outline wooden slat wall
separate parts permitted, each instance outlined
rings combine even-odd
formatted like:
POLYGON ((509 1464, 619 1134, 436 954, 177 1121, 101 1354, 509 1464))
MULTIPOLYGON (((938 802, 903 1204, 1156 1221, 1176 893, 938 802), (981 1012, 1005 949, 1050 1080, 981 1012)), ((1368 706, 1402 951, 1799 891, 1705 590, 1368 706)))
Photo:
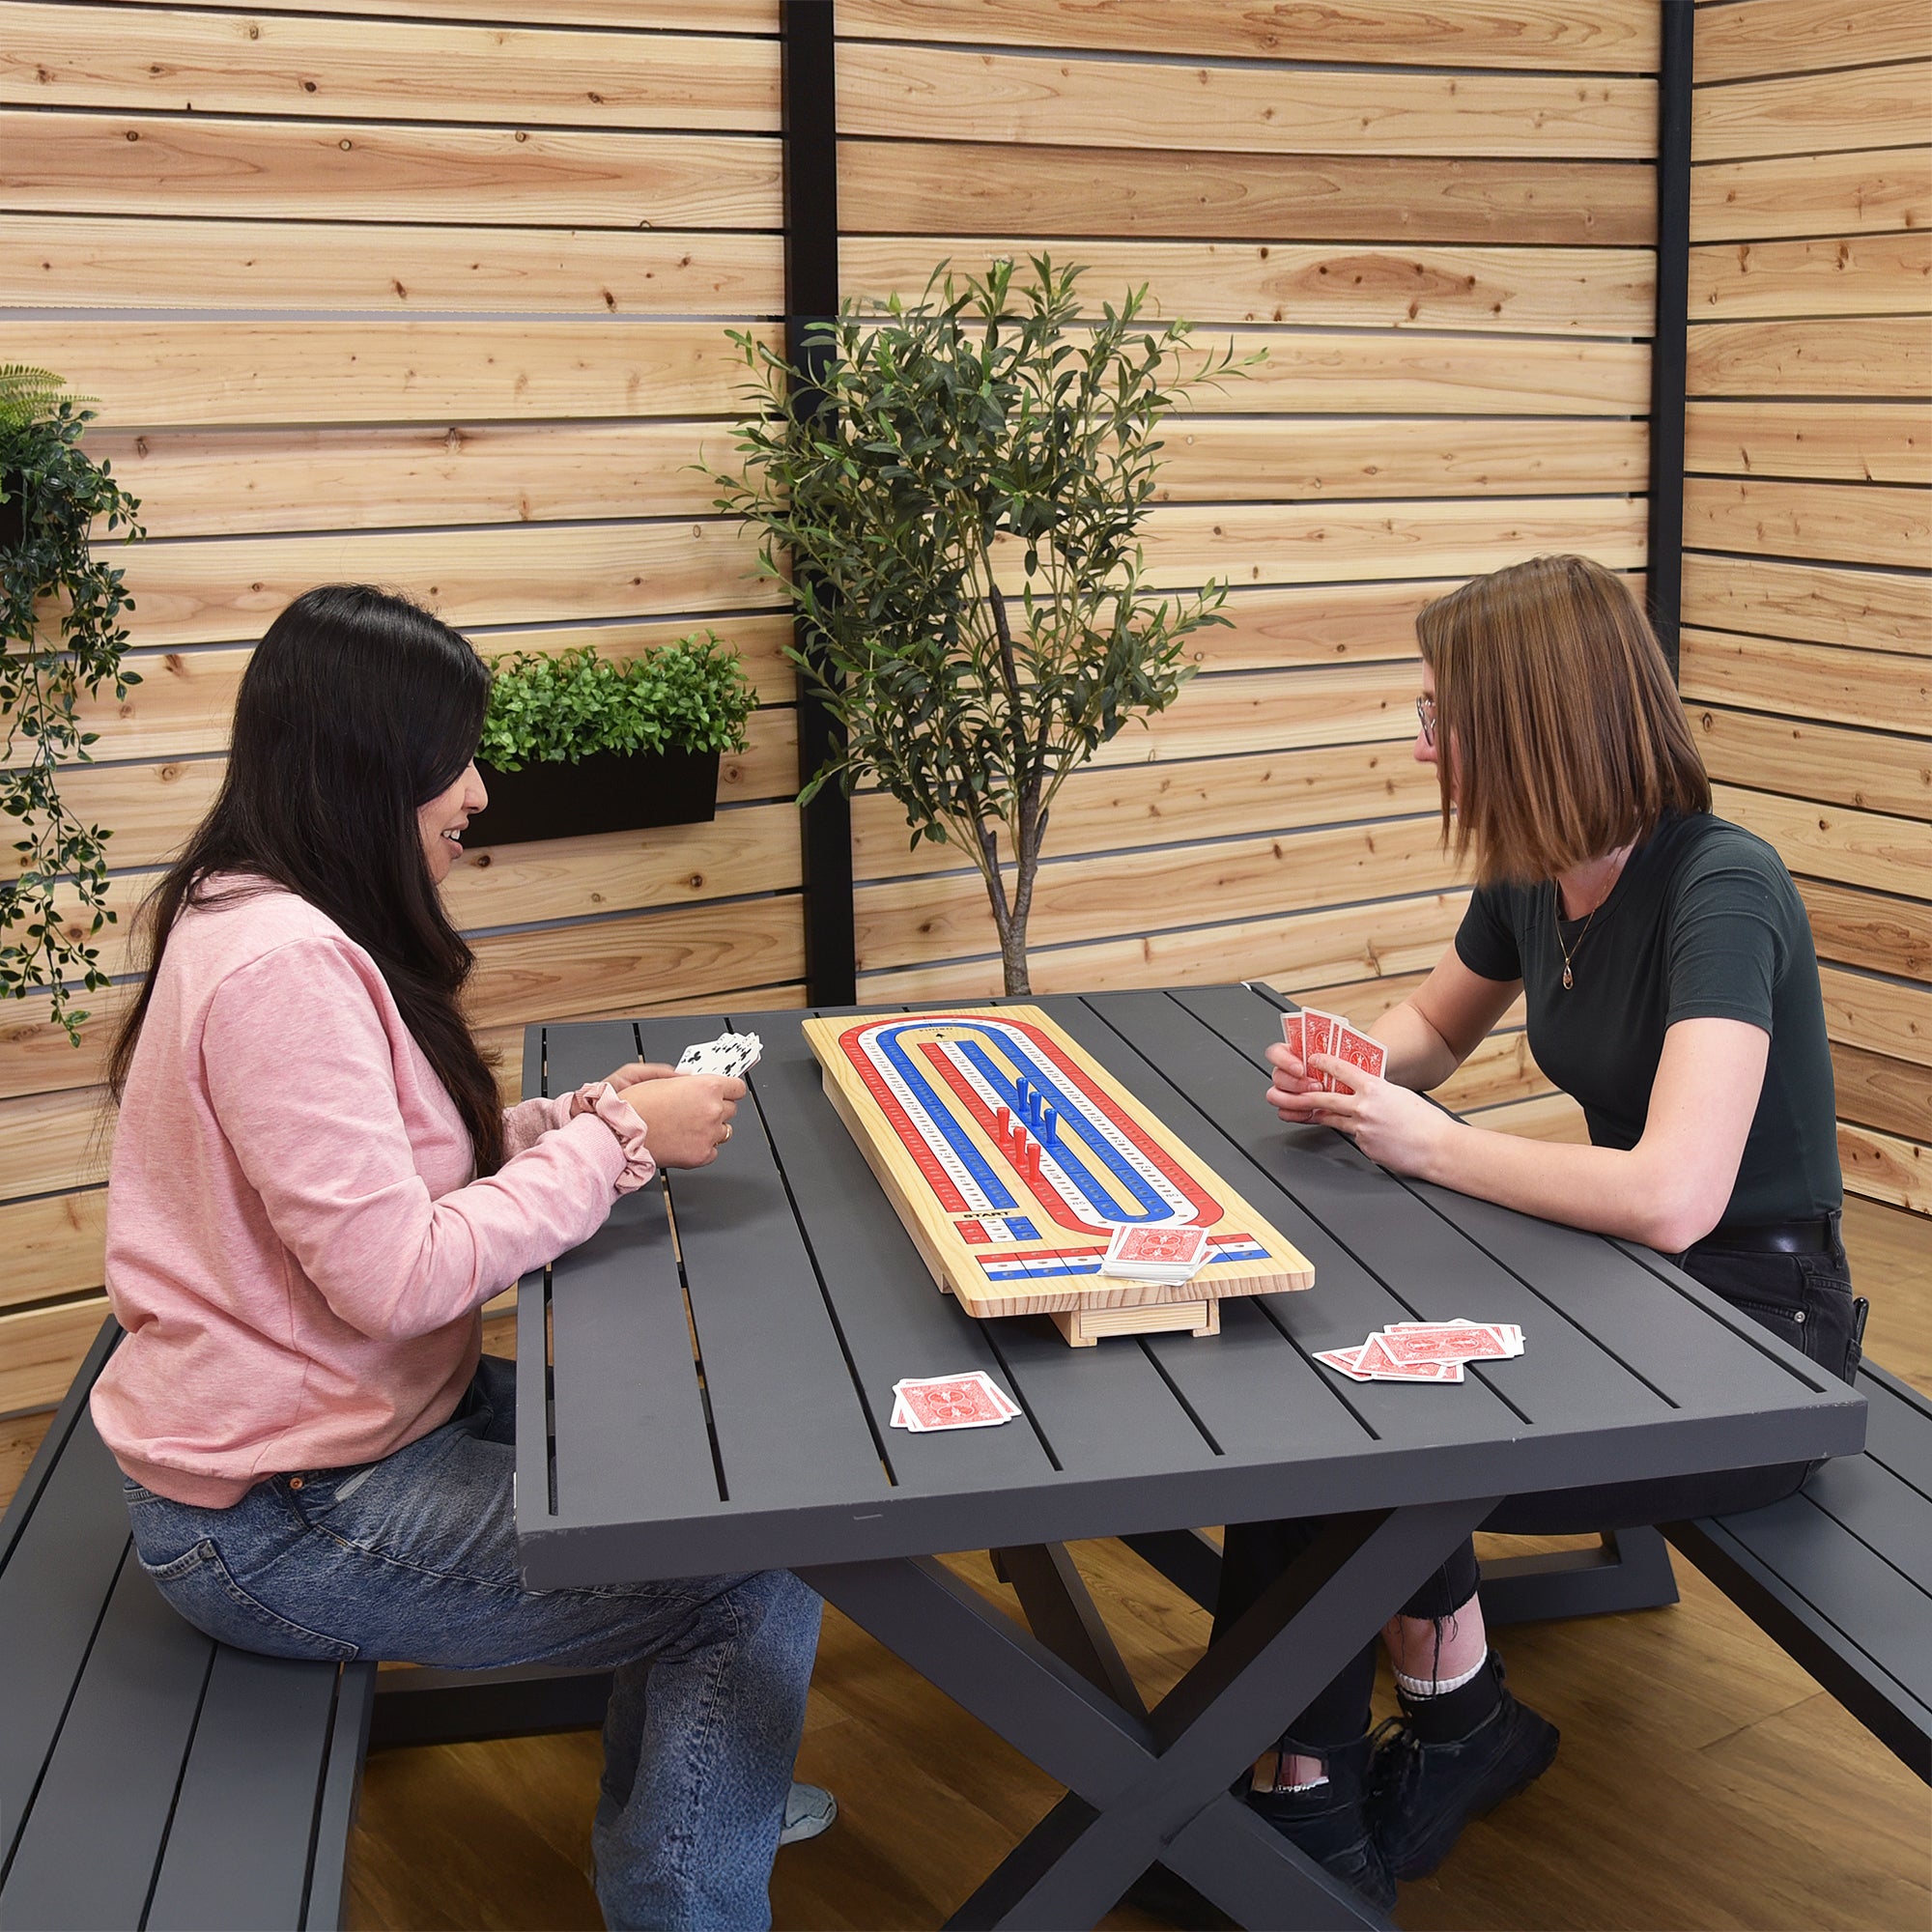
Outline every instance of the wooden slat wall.
MULTIPOLYGON (((1465 901, 1439 848, 1434 777, 1412 762, 1415 610, 1466 576, 1546 551, 1580 549, 1622 570, 1642 568, 1654 269, 1655 0, 1520 0, 1483 8, 1376 0, 1347 9, 1261 8, 1219 0, 839 0, 841 267, 851 296, 917 291, 942 257, 964 269, 1042 249, 1090 264, 1095 300, 1145 281, 1163 311, 1269 357, 1252 380, 1207 392, 1168 429, 1169 459, 1146 548, 1158 582, 1179 587, 1226 577, 1234 628, 1202 633, 1203 671, 1169 714, 1126 732, 1067 787, 1054 820, 1032 924, 1034 984, 1043 991, 1262 977, 1371 1020, 1440 954, 1465 901)), ((908 855, 896 807, 875 795, 854 803, 861 998, 958 997, 998 989, 997 947, 978 876, 945 846, 908 855)), ((1451 1099, 1463 1107, 1548 1105, 1516 1017, 1464 1071, 1451 1099)), ((1566 1115, 1496 1123, 1568 1132, 1566 1115)))
POLYGON ((1840 1148, 1849 1188, 1932 1213, 1932 14, 1921 5, 1837 6, 1830 0, 1734 0, 1698 8, 1694 103, 1682 687, 1726 814, 1776 843, 1802 885, 1818 945, 1837 1081, 1840 1148))
MULTIPOLYGON (((540 1016, 801 1000, 802 931, 792 681, 778 653, 790 631, 693 462, 726 457, 740 374, 723 331, 729 323, 777 332, 783 302, 777 0, 288 0, 270 13, 24 0, 0 10, 0 290, 7 358, 46 363, 103 401, 92 442, 141 496, 152 540, 127 554, 140 686, 127 703, 90 706, 99 763, 70 779, 75 803, 112 828, 116 902, 128 908, 210 802, 222 771, 228 715, 251 641, 289 597, 314 582, 358 577, 413 592, 491 649, 597 644, 629 652, 709 622, 744 651, 762 696, 747 753, 727 760, 716 825, 505 848, 466 858, 450 893, 480 955, 473 1012, 515 1076, 520 1024, 540 1016)), ((112 1128, 98 1087, 100 1025, 77 1054, 24 1005, 0 1014, 0 1415, 54 1401, 100 1317, 103 1167, 112 1128)), ((130 963, 123 929, 105 949, 117 974, 130 963)), ((120 987, 93 1003, 104 1023, 125 1004, 120 987)))

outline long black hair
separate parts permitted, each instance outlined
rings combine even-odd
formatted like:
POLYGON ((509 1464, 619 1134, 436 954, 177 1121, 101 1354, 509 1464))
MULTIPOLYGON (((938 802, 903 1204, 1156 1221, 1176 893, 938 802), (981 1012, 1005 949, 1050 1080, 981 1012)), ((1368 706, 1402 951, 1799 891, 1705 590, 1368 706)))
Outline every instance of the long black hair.
POLYGON ((207 890, 215 875, 253 877, 284 887, 324 913, 375 958, 405 1023, 454 1101, 473 1140, 478 1174, 494 1173, 503 1160, 502 1122, 496 1085, 462 1013, 460 996, 474 957, 444 911, 421 843, 417 809, 452 786, 475 753, 488 705, 490 672, 462 635, 406 599, 363 585, 326 585, 305 592, 277 616, 254 652, 240 684, 227 774, 213 808, 142 908, 151 945, 146 980, 109 1051, 108 1085, 121 1094, 171 931, 185 907, 230 897, 207 890))

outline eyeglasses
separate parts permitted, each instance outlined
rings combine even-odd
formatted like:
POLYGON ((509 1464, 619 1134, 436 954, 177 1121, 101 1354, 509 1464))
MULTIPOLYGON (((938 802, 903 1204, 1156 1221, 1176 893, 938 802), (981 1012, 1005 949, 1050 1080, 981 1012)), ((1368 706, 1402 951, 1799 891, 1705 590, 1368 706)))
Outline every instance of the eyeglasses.
POLYGON ((1434 749, 1436 742, 1436 704, 1434 698, 1425 695, 1416 699, 1415 707, 1424 740, 1427 745, 1434 749))

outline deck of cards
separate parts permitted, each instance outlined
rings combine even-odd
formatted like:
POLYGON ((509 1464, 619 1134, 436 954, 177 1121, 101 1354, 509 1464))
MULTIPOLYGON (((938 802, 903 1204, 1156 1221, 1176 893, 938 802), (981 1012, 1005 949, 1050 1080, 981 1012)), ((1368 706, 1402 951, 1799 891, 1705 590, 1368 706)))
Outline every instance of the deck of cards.
POLYGON ((1316 1359, 1354 1380, 1395 1380, 1461 1383, 1467 1360, 1504 1360, 1523 1353, 1522 1329, 1515 1323, 1476 1321, 1461 1317, 1444 1322, 1408 1322, 1390 1324, 1371 1335, 1357 1348, 1317 1352, 1316 1359))
POLYGON ((680 1058, 675 1069, 678 1074, 706 1074, 739 1078, 759 1061, 762 1045, 760 1037, 753 1033, 739 1034, 727 1032, 711 1040, 687 1046, 680 1058))
POLYGON ((1019 1406, 981 1370, 952 1377, 902 1379, 894 1384, 895 1400, 890 1425, 915 1434, 998 1426, 1021 1414, 1019 1406))
POLYGON ((1158 1227, 1132 1224, 1115 1227, 1100 1267, 1101 1276, 1176 1287, 1189 1280, 1206 1262, 1208 1252, 1208 1230, 1203 1226, 1158 1227))
POLYGON ((1339 1091, 1335 1077, 1308 1065, 1310 1055, 1323 1054, 1344 1060, 1368 1074, 1380 1078, 1386 1062, 1386 1046, 1341 1017, 1313 1009, 1302 1009, 1282 1016, 1283 1034, 1288 1046, 1303 1065, 1307 1075, 1322 1093, 1339 1091))

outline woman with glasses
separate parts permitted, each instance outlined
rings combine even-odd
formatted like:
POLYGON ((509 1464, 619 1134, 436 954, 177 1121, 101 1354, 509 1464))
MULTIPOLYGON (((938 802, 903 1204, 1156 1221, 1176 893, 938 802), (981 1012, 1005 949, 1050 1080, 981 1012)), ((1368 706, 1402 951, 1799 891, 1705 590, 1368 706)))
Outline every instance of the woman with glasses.
MULTIPOLYGON (((1337 1127, 1384 1167, 1523 1211, 1653 1247, 1837 1377, 1856 1373, 1865 1304, 1854 1299, 1838 1227, 1842 1200, 1832 1067, 1809 922, 1787 869, 1768 843, 1712 814, 1710 786, 1662 651, 1626 581, 1585 558, 1555 555, 1492 573, 1429 605, 1418 617, 1423 685, 1414 757, 1437 769, 1445 840, 1473 865, 1477 886, 1453 945, 1423 984, 1377 1024, 1389 1055, 1380 1079, 1322 1055, 1307 1066, 1277 1042, 1267 1098, 1285 1122, 1337 1127), (1551 1145, 1467 1125, 1421 1096, 1451 1075, 1520 995, 1538 1066, 1583 1106, 1590 1145, 1551 1145)), ((1376 1748, 1366 1734, 1375 1652, 1365 1652, 1255 1768, 1251 1804, 1308 1851, 1386 1907, 1400 1879, 1433 1872, 1467 1821, 1533 1780, 1554 1757, 1556 1729, 1510 1695, 1484 1635, 1472 1547, 1425 1586, 1385 1630, 1403 1709, 1376 1748)), ((1591 1532, 1755 1507, 1793 1492, 1809 1470, 1800 1463, 1511 1500, 1487 1526, 1520 1533, 1591 1532)), ((1309 1541, 1318 1525, 1298 1522, 1231 1526, 1216 1625, 1230 1624, 1309 1541)))

